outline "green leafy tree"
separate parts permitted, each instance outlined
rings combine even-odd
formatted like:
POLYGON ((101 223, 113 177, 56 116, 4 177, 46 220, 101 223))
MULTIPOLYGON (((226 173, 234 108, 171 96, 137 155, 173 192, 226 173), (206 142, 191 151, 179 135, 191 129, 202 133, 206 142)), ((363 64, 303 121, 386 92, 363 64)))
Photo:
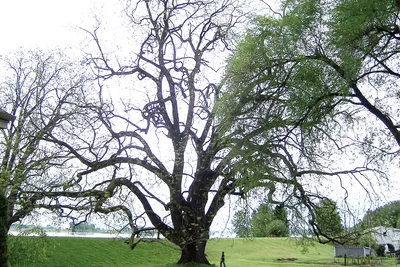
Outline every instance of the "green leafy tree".
POLYGON ((264 80, 254 81, 259 84, 267 79, 280 84, 292 92, 289 97, 292 112, 302 115, 304 121, 320 121, 326 116, 343 116, 343 121, 358 121, 367 119, 368 123, 363 135, 359 129, 357 135, 364 146, 363 151, 369 156, 375 154, 384 156, 392 152, 393 148, 400 145, 399 123, 396 108, 399 104, 399 81, 400 73, 396 63, 399 56, 399 20, 398 15, 399 7, 396 1, 390 0, 375 1, 361 0, 325 0, 287 1, 283 0, 279 16, 269 16, 256 18, 253 29, 243 44, 247 57, 257 59, 250 62, 242 61, 241 66, 252 69, 252 73, 263 73, 264 80), (274 69, 281 70, 283 74, 276 73, 274 69), (379 150, 374 150, 374 146, 378 146, 379 150))
POLYGON ((250 237, 251 235, 251 215, 250 213, 243 210, 236 211, 232 219, 233 229, 237 237, 241 238, 250 237))
POLYGON ((289 230, 287 224, 287 217, 284 217, 286 213, 283 207, 279 206, 279 217, 276 216, 276 214, 269 204, 263 204, 259 206, 259 207, 253 215, 251 220, 252 230, 252 235, 255 237, 266 237, 270 236, 279 237, 289 236, 289 230))
POLYGON ((269 194, 269 202, 278 204, 287 201, 298 225, 308 225, 318 236, 323 235, 321 242, 339 241, 353 238, 345 233, 339 238, 331 238, 321 232, 315 217, 318 201, 327 197, 318 187, 338 178, 347 202, 348 196, 342 181, 349 180, 359 185, 368 195, 377 193, 372 186, 375 182, 386 183, 388 178, 383 170, 392 157, 398 155, 399 133, 397 110, 399 100, 398 83, 400 77, 397 66, 399 46, 398 37, 398 7, 393 0, 378 1, 356 0, 336 1, 322 0, 281 1, 280 9, 256 18, 230 60, 226 75, 228 87, 221 102, 221 113, 230 113, 228 120, 234 121, 236 146, 234 151, 245 163, 234 166, 245 178, 244 186, 263 187, 269 194), (349 163, 347 168, 335 164, 339 159, 349 163), (283 186, 283 195, 279 200, 274 193, 283 186), (366 162, 360 163, 358 157, 364 157, 366 162))
POLYGON ((276 237, 284 237, 289 235, 289 229, 287 223, 287 214, 285 210, 281 205, 275 208, 275 210, 271 209, 270 204, 263 204, 258 207, 258 209, 251 214, 247 213, 242 210, 236 212, 233 218, 233 224, 235 233, 239 237, 267 237, 271 236, 276 237), (278 213, 276 212, 278 209, 278 213))
POLYGON ((339 236, 343 233, 344 229, 341 217, 337 209, 337 206, 335 202, 327 198, 320 201, 317 205, 317 207, 315 210, 315 216, 316 224, 319 229, 317 230, 325 235, 332 236, 339 236))
POLYGON ((361 222, 359 227, 366 229, 379 226, 399 228, 400 206, 400 201, 394 201, 383 206, 376 208, 378 209, 368 211, 361 222))
POLYGON ((267 226, 275 219, 274 216, 273 210, 271 208, 268 204, 264 204, 259 207, 253 215, 252 218, 251 222, 252 228, 252 235, 255 237, 265 237, 269 236, 269 230, 267 226))
POLYGON ((288 214, 284 206, 284 205, 280 204, 282 205, 277 205, 274 210, 274 214, 276 218, 277 219, 282 221, 287 227, 289 226, 288 219, 288 214))
POLYGON ((285 223, 284 221, 277 219, 273 220, 266 226, 266 228, 267 236, 272 237, 288 237, 289 235, 289 229, 285 223))

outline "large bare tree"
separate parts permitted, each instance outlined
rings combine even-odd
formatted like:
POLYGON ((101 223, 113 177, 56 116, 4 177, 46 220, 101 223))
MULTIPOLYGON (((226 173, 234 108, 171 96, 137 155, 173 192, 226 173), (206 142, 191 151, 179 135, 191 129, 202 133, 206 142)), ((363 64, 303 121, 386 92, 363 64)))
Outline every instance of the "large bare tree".
POLYGON ((134 240, 143 228, 152 227, 181 248, 182 252, 179 263, 194 262, 209 264, 205 254, 206 243, 210 235, 210 227, 217 213, 223 205, 227 195, 235 192, 235 176, 230 172, 228 159, 223 159, 227 145, 222 137, 227 133, 218 123, 215 117, 215 104, 223 84, 219 67, 225 52, 229 47, 233 28, 240 18, 237 1, 141 1, 128 1, 125 12, 136 35, 131 53, 120 55, 117 50, 102 43, 100 26, 93 31, 89 31, 97 51, 88 55, 89 64, 98 76, 99 95, 97 99, 89 98, 77 107, 86 113, 75 124, 75 131, 66 141, 63 129, 48 133, 47 138, 74 155, 85 169, 79 171, 76 180, 65 184, 63 191, 51 192, 46 195, 56 199, 58 207, 73 217, 76 211, 108 213, 121 211, 126 215, 133 232, 131 242, 132 248, 137 244, 134 240))
MULTIPOLYGON (((242 196, 255 188, 266 189, 268 201, 274 204, 284 204, 302 219, 299 223, 320 233, 316 222, 316 203, 327 195, 321 189, 331 177, 336 177, 339 183, 349 176, 362 184, 370 182, 364 174, 370 170, 368 164, 346 169, 330 165, 335 159, 335 154, 350 146, 345 139, 342 143, 340 132, 324 131, 330 125, 321 123, 321 108, 309 109, 304 121, 287 102, 288 92, 280 82, 270 84, 264 92, 252 77, 237 75, 238 83, 231 83, 234 78, 229 77, 228 89, 222 74, 220 61, 228 48, 241 17, 238 1, 195 1, 139 0, 127 2, 125 13, 129 19, 132 38, 127 46, 111 46, 103 41, 101 24, 93 31, 88 31, 96 51, 88 53, 88 62, 98 79, 98 97, 85 93, 75 107, 79 112, 74 118, 73 128, 68 125, 47 132, 45 138, 76 158, 77 175, 58 189, 45 194, 50 198, 46 208, 58 209, 61 215, 77 219, 92 212, 124 215, 132 231, 131 248, 138 244, 141 231, 153 227, 169 240, 181 248, 181 256, 178 263, 195 262, 209 264, 205 254, 206 243, 210 236, 210 228, 217 213, 224 204, 227 196, 233 194, 242 196), (225 104, 217 105, 222 92, 228 92, 225 104), (332 146, 340 149, 328 150, 325 140, 332 146), (217 111, 218 107, 225 108, 231 112, 217 111), (247 100, 262 104, 252 106, 247 100), (315 132, 313 126, 320 126, 315 132), (232 111, 229 106, 237 107, 232 111)), ((263 60, 262 56, 250 59, 243 56, 244 64, 263 60)), ((288 70, 278 68, 275 74, 284 79, 288 70)), ((332 237, 325 235, 328 240, 338 240, 344 236, 332 237)), ((254 45, 253 49, 263 49, 263 43, 254 45)))

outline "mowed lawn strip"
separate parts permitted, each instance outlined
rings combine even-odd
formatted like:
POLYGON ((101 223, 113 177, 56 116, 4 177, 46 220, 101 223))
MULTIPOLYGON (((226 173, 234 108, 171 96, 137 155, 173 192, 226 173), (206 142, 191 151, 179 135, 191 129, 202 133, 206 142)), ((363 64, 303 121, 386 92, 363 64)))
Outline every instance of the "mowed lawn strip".
MULTIPOLYGON (((287 263, 289 264, 312 261, 333 261, 333 247, 329 245, 323 245, 315 243, 312 245, 308 245, 308 253, 302 253, 303 248, 293 239, 287 238, 257 238, 253 239, 236 239, 214 240, 208 244, 209 260, 216 258, 218 259, 220 252, 225 251, 226 263, 229 267, 242 266, 265 266, 268 262, 268 266, 277 265, 282 266, 287 263)), ((218 264, 218 260, 214 262, 218 264)))
MULTIPOLYGON (((50 238, 54 245, 47 260, 39 265, 45 267, 127 267, 131 266, 140 267, 183 267, 174 263, 179 259, 180 253, 179 248, 166 240, 141 243, 132 250, 124 243, 124 239, 73 238, 50 238)), ((303 248, 294 239, 284 238, 258 238, 254 239, 210 239, 207 245, 206 253, 210 263, 219 266, 219 260, 222 250, 225 254, 227 267, 244 267, 277 266, 306 267, 343 266, 339 263, 333 264, 333 247, 329 245, 323 245, 316 243, 309 245, 307 253, 302 253, 303 248)), ((396 266, 394 258, 384 260, 380 266, 396 266)), ((202 267, 205 265, 197 265, 191 264, 184 267, 202 267)))
POLYGON ((49 259, 40 266, 46 267, 79 267, 102 266, 106 267, 113 266, 165 266, 165 262, 173 262, 177 260, 180 253, 176 246, 168 242, 158 242, 141 243, 132 251, 128 245, 124 243, 124 239, 111 239, 89 238, 51 238, 55 245, 55 249, 50 252, 49 259))

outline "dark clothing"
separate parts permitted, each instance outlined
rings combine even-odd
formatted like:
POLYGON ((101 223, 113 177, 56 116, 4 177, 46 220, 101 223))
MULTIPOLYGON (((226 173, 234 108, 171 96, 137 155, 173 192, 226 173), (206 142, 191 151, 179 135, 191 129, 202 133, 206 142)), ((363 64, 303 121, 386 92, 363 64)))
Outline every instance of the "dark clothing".
POLYGON ((226 267, 225 262, 225 257, 223 252, 221 256, 220 267, 222 267, 222 265, 225 267, 226 267))

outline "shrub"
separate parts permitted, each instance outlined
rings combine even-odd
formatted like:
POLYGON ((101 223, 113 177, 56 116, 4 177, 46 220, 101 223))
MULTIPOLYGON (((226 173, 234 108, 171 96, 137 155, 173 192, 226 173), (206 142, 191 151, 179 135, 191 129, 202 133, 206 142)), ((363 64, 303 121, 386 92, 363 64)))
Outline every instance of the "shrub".
POLYGON ((10 266, 27 265, 34 266, 44 261, 48 256, 48 251, 52 244, 52 243, 42 228, 33 228, 24 230, 17 236, 12 236, 8 239, 9 257, 10 266))
POLYGON ((285 223, 283 221, 279 220, 274 220, 267 225, 266 226, 266 231, 268 236, 275 237, 287 237, 289 234, 289 230, 285 223))
POLYGON ((385 247, 384 245, 380 245, 374 250, 376 250, 377 256, 382 257, 386 256, 385 255, 385 247))
POLYGON ((375 249, 376 248, 377 248, 379 244, 378 244, 376 240, 371 234, 370 232, 359 237, 354 244, 358 246, 368 247, 370 246, 375 249))

